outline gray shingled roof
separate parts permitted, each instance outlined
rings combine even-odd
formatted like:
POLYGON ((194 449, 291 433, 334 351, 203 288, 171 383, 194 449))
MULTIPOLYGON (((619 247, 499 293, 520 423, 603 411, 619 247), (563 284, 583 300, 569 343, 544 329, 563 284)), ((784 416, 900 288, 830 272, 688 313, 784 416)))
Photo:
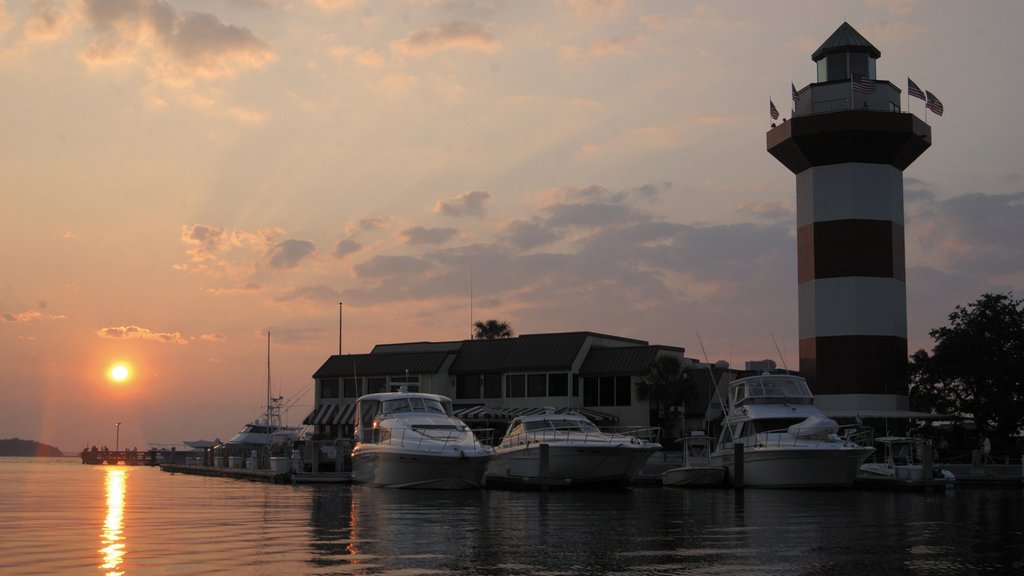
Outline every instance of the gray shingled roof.
POLYGON ((880 58, 880 51, 849 24, 845 22, 812 54, 812 60, 816 62, 830 54, 846 52, 867 52, 872 58, 880 58))
POLYGON ((612 348, 593 348, 589 352, 579 371, 581 376, 624 375, 641 375, 649 372, 658 353, 658 348, 651 346, 640 346, 636 347, 612 348))
POLYGON ((510 338, 487 340, 473 340, 464 342, 450 370, 450 374, 497 373, 521 370, 541 371, 546 370, 569 370, 589 335, 585 332, 526 335, 510 338))
POLYGON ((401 375, 407 371, 411 374, 428 374, 437 373, 450 353, 441 351, 425 352, 384 353, 331 356, 313 375, 313 379, 340 377, 401 375))

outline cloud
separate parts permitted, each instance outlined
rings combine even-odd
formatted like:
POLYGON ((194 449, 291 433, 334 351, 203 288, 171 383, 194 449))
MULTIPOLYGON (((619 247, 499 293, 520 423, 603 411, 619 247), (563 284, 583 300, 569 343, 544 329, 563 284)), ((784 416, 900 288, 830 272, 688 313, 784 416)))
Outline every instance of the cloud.
POLYGON ((350 9, 363 4, 364 0, 308 0, 310 4, 315 6, 321 10, 328 12, 350 9))
POLYGON ((82 54, 84 61, 94 66, 139 62, 145 66, 151 78, 170 84, 187 85, 198 79, 213 79, 233 76, 241 71, 261 67, 276 58, 271 46, 246 28, 225 23, 212 14, 179 10, 164 0, 124 0, 117 2, 102 0, 83 0, 85 22, 96 33, 93 41, 82 54))
POLYGON ((137 339, 165 343, 183 345, 189 343, 178 332, 168 333, 153 332, 148 329, 132 325, 133 326, 122 326, 102 328, 95 333, 102 338, 113 339, 137 339))
POLYGON ((361 244, 353 239, 347 238, 339 241, 335 246, 331 254, 337 258, 343 258, 358 251, 362 248, 361 244))
POLYGON ((401 235, 407 244, 442 244, 450 240, 458 235, 458 230, 451 228, 436 228, 414 227, 401 232, 401 235))
POLYGON ((50 315, 34 310, 30 310, 18 313, 0 313, 0 320, 6 323, 26 323, 41 320, 64 319, 64 315, 50 315))
POLYGON ((27 42, 36 43, 51 42, 66 36, 70 30, 70 19, 68 13, 59 7, 51 0, 32 0, 32 14, 25 24, 24 29, 24 37, 27 42))
POLYGON ((541 219, 534 218, 530 220, 516 219, 505 224, 502 231, 507 242, 516 247, 524 250, 528 250, 553 243, 562 238, 562 234, 548 225, 541 219))
POLYGON ((929 265, 936 268, 989 277, 1005 274, 1021 273, 1022 252, 1020 247, 1024 245, 1024 227, 1019 226, 1024 219, 1024 192, 1012 194, 994 195, 977 193, 967 194, 943 200, 935 200, 922 193, 915 194, 915 202, 907 205, 912 217, 907 229, 921 248, 929 265))
POLYGON ((745 203, 740 205, 737 210, 740 214, 747 214, 759 218, 771 220, 785 220, 790 222, 795 221, 795 217, 793 208, 781 202, 775 201, 776 202, 752 203, 745 203))
POLYGON ((490 199, 491 195, 485 191, 470 191, 450 199, 437 201, 434 207, 434 212, 450 216, 454 216, 473 215, 480 216, 484 215, 486 208, 485 203, 490 199))
POLYGON ((410 34, 405 39, 392 43, 392 48, 396 51, 404 54, 426 56, 441 52, 455 50, 475 51, 488 53, 492 53, 500 49, 501 45, 490 32, 478 23, 463 21, 452 21, 410 34))
POLYGON ((416 257, 397 255, 378 255, 366 262, 355 265, 354 270, 359 278, 370 279, 379 279, 417 276, 423 274, 431 269, 432 265, 428 262, 416 257))
POLYGON ((274 298, 274 302, 283 303, 297 301, 309 301, 314 303, 333 302, 337 302, 341 300, 341 294, 338 290, 326 285, 316 285, 314 286, 304 286, 282 293, 274 298))
POLYGON ((209 334, 203 334, 199 336, 199 340, 207 342, 225 342, 229 339, 226 335, 218 333, 211 333, 209 334))
POLYGON ((315 254, 316 250, 315 245, 311 242, 304 240, 298 240, 290 239, 282 242, 271 248, 268 254, 268 263, 271 268, 276 269, 289 269, 297 267, 303 260, 315 254))

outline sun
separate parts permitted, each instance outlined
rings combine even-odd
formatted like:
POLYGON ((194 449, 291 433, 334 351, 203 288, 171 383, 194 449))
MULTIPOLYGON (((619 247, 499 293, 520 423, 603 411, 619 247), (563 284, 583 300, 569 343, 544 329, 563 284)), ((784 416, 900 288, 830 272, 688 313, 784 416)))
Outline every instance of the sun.
POLYGON ((123 383, 127 381, 131 375, 130 367, 124 363, 118 363, 109 368, 108 375, 111 380, 118 383, 123 383))

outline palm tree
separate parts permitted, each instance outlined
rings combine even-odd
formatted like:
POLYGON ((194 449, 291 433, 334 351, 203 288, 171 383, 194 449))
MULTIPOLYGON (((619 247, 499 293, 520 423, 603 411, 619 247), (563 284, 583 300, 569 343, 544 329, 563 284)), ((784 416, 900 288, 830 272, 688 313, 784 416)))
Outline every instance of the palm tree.
POLYGON ((486 321, 476 321, 474 324, 474 335, 475 339, 487 339, 508 338, 514 336, 514 332, 507 321, 500 321, 495 319, 491 319, 486 321))
POLYGON ((683 401, 683 384, 687 378, 683 370, 682 363, 678 357, 664 355, 657 357, 651 366, 649 374, 637 381, 636 386, 637 398, 642 401, 650 401, 653 406, 655 414, 655 424, 662 428, 662 438, 666 438, 664 427, 666 423, 662 416, 663 407, 678 405, 683 401))

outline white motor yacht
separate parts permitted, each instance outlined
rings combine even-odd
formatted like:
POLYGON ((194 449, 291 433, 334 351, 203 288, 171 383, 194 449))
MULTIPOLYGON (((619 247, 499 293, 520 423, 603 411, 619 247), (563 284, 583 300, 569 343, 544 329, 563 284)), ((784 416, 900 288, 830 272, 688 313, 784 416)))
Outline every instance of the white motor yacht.
POLYGON ((513 419, 487 468, 485 480, 487 487, 498 486, 524 487, 532 485, 573 487, 603 485, 618 487, 625 486, 634 480, 651 454, 661 448, 660 444, 646 440, 653 436, 651 428, 635 429, 625 433, 603 431, 583 415, 572 411, 557 413, 549 407, 546 413, 520 416, 513 419))
POLYGON ((725 466, 730 481, 735 481, 735 445, 742 444, 742 477, 744 486, 775 487, 844 487, 852 485, 862 462, 876 450, 872 447, 859 445, 855 440, 852 427, 841 429, 835 421, 827 418, 813 404, 813 396, 803 378, 792 374, 763 374, 738 379, 730 384, 728 409, 720 439, 710 458, 712 466, 725 466))
POLYGON ((302 433, 303 427, 283 425, 281 415, 283 397, 278 396, 270 399, 263 416, 247 424, 236 434, 224 443, 228 445, 250 445, 263 446, 271 444, 289 444, 299 439, 302 433))
POLYGON ((482 484, 484 469, 495 449, 481 443, 467 424, 452 416, 452 402, 448 397, 432 394, 400 391, 364 395, 358 399, 356 407, 355 444, 352 453, 352 479, 356 482, 386 487, 405 488, 464 489, 479 488, 482 484))

